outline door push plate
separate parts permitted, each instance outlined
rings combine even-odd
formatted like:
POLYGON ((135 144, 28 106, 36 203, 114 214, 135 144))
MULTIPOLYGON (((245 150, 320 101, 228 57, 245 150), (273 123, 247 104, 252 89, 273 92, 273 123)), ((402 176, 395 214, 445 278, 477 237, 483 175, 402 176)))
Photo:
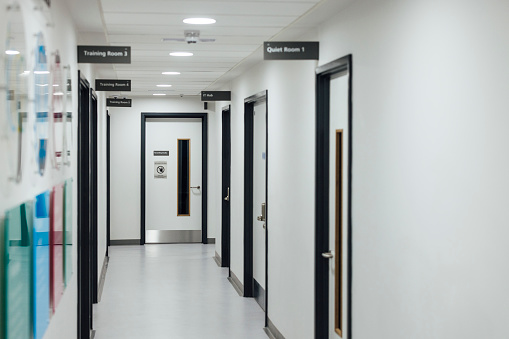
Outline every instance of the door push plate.
POLYGON ((266 220, 266 203, 262 203, 261 208, 261 216, 258 216, 257 219, 258 221, 262 221, 265 222, 266 220))

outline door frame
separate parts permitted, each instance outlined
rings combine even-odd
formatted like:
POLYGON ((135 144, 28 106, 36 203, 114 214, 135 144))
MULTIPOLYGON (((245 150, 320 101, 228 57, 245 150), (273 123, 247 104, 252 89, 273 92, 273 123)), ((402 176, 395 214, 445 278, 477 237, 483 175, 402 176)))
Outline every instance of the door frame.
POLYGON ((146 120, 150 118, 186 119, 195 118, 202 119, 202 203, 202 244, 208 244, 207 222, 208 212, 207 214, 208 180, 208 113, 148 113, 142 112, 141 115, 141 197, 141 209, 140 232, 140 245, 145 245, 145 233, 146 227, 145 223, 146 207, 146 137, 146 120))
POLYGON ((316 186, 315 207, 315 338, 327 338, 329 329, 329 259, 322 258, 322 253, 330 251, 329 238, 329 200, 330 132, 330 82, 333 75, 343 72, 348 70, 348 140, 347 197, 347 225, 348 235, 346 240, 347 244, 347 272, 346 276, 347 282, 346 292, 347 296, 346 305, 347 319, 346 323, 347 329, 347 339, 352 339, 352 213, 352 143, 353 137, 352 122, 353 118, 352 99, 352 55, 347 55, 316 69, 316 173, 315 182, 316 186))
POLYGON ((254 199, 253 195, 254 189, 254 175, 253 171, 254 149, 254 106, 260 102, 265 102, 266 114, 266 180, 265 188, 266 216, 266 223, 265 264, 265 327, 268 327, 268 255, 269 219, 268 182, 268 163, 269 159, 268 144, 268 128, 269 124, 268 117, 268 89, 247 98, 244 101, 244 113, 245 117, 244 122, 244 297, 254 297, 253 258, 254 260, 253 245, 253 209, 254 199))
POLYGON ((91 130, 90 107, 91 102, 90 93, 90 84, 84 76, 82 72, 78 71, 78 134, 77 157, 78 197, 77 208, 78 232, 77 236, 78 256, 77 260, 78 270, 78 300, 77 339, 89 339, 90 337, 93 325, 92 320, 93 316, 91 282, 91 261, 90 254, 91 244, 90 240, 91 236, 91 201, 90 168, 91 156, 90 148, 91 130), (84 97, 83 93, 86 93, 86 97, 84 97))
POLYGON ((231 196, 231 105, 228 105, 222 108, 222 179, 221 188, 222 192, 221 201, 222 208, 221 219, 221 267, 230 267, 231 245, 230 243, 231 239, 231 207, 230 203, 231 199, 226 203, 224 199, 229 193, 231 196), (230 187, 230 192, 227 191, 227 187, 230 187), (225 217, 225 210, 227 210, 227 214, 225 217), (227 168, 227 172, 225 174, 225 168, 227 168))
POLYGON ((94 304, 98 302, 98 279, 99 275, 98 270, 98 132, 98 99, 94 89, 90 88, 90 105, 91 127, 90 135, 91 159, 90 170, 91 178, 90 177, 91 200, 91 268, 92 300, 94 304))
POLYGON ((106 249, 106 257, 109 257, 109 248, 111 241, 110 229, 111 225, 110 222, 111 218, 110 209, 110 168, 110 147, 111 133, 111 129, 110 114, 108 109, 106 113, 107 129, 106 134, 107 134, 106 157, 106 177, 107 183, 106 194, 107 198, 106 217, 106 236, 107 240, 106 249))

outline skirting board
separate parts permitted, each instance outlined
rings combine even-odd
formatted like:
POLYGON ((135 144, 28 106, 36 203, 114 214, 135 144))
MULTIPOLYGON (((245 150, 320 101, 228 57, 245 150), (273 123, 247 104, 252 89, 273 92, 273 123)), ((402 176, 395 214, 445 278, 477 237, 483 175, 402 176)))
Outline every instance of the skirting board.
POLYGON ((216 263, 219 267, 222 267, 222 263, 221 260, 222 260, 218 253, 216 252, 215 251, 215 256, 213 258, 216 263))
POLYGON ((98 302, 100 302, 102 297, 102 294, 104 286, 106 274, 108 267, 109 261, 109 257, 107 256, 105 256, 102 267, 101 274, 99 282, 98 291, 98 302))
POLYGON ((207 244, 215 244, 216 242, 215 240, 217 239, 213 238, 208 238, 207 240, 207 244))
POLYGON ((285 338, 275 326, 271 321, 272 320, 268 319, 268 326, 264 328, 264 330, 268 337, 272 339, 285 339, 285 338))
POLYGON ((234 271, 230 271, 231 275, 231 277, 228 277, 228 280, 232 285, 239 295, 239 296, 243 296, 244 294, 244 289, 243 285, 237 277, 233 272, 234 271))
POLYGON ((254 278, 254 297, 256 301, 265 313, 265 291, 258 282, 254 278))
POLYGON ((123 240, 110 240, 110 246, 116 246, 133 245, 140 245, 140 239, 125 239, 123 240))

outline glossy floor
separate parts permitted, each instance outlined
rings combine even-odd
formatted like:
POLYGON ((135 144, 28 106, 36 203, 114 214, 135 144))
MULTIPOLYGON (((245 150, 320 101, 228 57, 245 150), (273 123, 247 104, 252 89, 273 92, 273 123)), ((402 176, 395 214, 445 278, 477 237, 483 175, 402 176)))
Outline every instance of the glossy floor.
POLYGON ((228 269, 218 267, 213 258, 215 245, 187 244, 170 245, 122 246, 110 247, 110 260, 100 304, 94 306, 94 326, 96 339, 167 339, 240 338, 245 339, 268 338, 263 330, 265 315, 254 299, 240 297, 227 280, 228 269))

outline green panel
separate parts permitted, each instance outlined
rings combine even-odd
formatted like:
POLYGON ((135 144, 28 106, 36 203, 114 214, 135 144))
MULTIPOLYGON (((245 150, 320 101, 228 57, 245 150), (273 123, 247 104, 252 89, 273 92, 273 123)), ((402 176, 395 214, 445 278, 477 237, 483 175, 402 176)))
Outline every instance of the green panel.
POLYGON ((5 254, 5 241, 4 237, 5 233, 4 222, 4 218, 0 215, 0 339, 4 339, 5 337, 4 328, 5 330, 4 320, 5 315, 4 311, 5 307, 5 301, 4 294, 5 296, 4 284, 4 280, 5 264, 4 260, 5 254))
POLYGON ((31 285, 32 277, 32 243, 33 221, 33 202, 27 202, 13 209, 7 211, 5 223, 5 276, 6 304, 5 311, 6 315, 5 322, 6 334, 5 339, 30 339, 32 335, 32 315, 31 311, 32 293, 31 285))
POLYGON ((73 273, 73 261, 72 252, 73 248, 72 231, 72 227, 73 223, 72 219, 73 215, 73 196, 72 189, 73 183, 71 178, 65 182, 64 195, 64 259, 64 278, 65 286, 67 287, 69 283, 73 273))

